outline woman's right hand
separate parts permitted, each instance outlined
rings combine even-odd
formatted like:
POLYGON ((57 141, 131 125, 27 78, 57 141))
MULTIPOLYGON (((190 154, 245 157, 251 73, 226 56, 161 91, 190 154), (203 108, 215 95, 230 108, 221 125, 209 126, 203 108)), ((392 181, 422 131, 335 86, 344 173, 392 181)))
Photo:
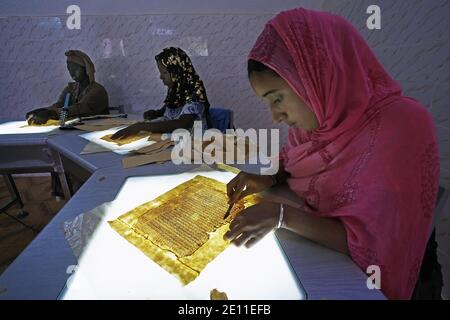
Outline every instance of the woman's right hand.
POLYGON ((143 122, 139 122, 134 124, 133 124, 122 129, 118 131, 111 136, 111 139, 115 140, 118 139, 122 139, 135 135, 139 134, 140 131, 150 131, 145 129, 150 125, 143 122))
POLYGON ((29 125, 32 125, 30 124, 34 123, 33 119, 36 115, 45 110, 45 108, 39 108, 31 111, 27 112, 25 117, 29 125))
POLYGON ((248 195, 256 193, 263 191, 267 189, 273 185, 273 180, 271 176, 267 175, 260 175, 243 172, 240 172, 237 176, 232 179, 227 185, 227 194, 229 199, 228 203, 231 204, 236 202, 248 195))
POLYGON ((51 117, 52 119, 52 114, 51 110, 43 109, 38 109, 31 112, 27 113, 26 118, 27 116, 27 121, 29 125, 33 124, 40 125, 45 124, 51 117))

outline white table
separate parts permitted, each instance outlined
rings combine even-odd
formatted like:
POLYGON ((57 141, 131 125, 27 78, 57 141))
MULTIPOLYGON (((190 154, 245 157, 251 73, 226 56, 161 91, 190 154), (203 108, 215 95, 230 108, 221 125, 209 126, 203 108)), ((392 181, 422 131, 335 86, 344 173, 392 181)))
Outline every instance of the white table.
MULTIPOLYGON (((51 151, 46 163, 51 166, 62 161, 54 161, 55 151, 58 158, 63 155, 92 174, 88 180, 35 239, 19 256, 0 277, 0 289, 7 288, 0 295, 0 299, 38 299, 118 297, 127 298, 131 297, 154 298, 154 292, 136 290, 128 295, 122 291, 110 292, 107 279, 95 282, 96 293, 94 297, 88 295, 81 284, 81 290, 69 291, 66 283, 78 262, 65 238, 61 223, 74 219, 81 214, 113 200, 119 207, 124 204, 133 207, 139 204, 148 184, 154 192, 162 192, 167 184, 169 174, 180 174, 196 167, 189 165, 176 166, 171 163, 147 165, 135 168, 123 169, 121 163, 122 156, 111 152, 83 155, 79 155, 87 141, 77 136, 80 131, 66 131, 59 135, 47 137, 43 132, 26 137, 19 135, 0 135, 0 145, 15 147, 35 145, 51 151), (132 177, 136 177, 139 193, 127 190, 132 177), (135 199, 127 203, 124 199, 135 199)), ((272 245, 272 257, 276 257, 276 266, 284 268, 286 278, 291 288, 299 288, 297 298, 318 299, 385 299, 380 291, 367 289, 366 276, 347 256, 323 247, 290 232, 283 230, 275 232, 282 251, 278 250, 272 245), (287 272, 287 265, 291 269, 291 273, 287 272)), ((126 249, 123 254, 143 263, 135 267, 143 273, 151 262, 147 257, 139 257, 138 252, 123 239, 115 237, 126 249)), ((203 290, 193 290, 185 292, 175 290, 168 293, 169 297, 184 297, 205 298, 206 288, 211 289, 209 284, 203 286, 203 290)), ((80 262, 80 275, 85 269, 88 275, 97 273, 95 259, 92 265, 80 262)), ((93 238, 91 256, 105 244, 93 238)), ((118 257, 115 253, 109 252, 106 257, 112 261, 118 257)), ((104 229, 105 234, 112 236, 111 230, 104 229)), ((230 295, 236 294, 234 289, 228 288, 230 295)), ((246 167, 252 171, 257 172, 257 167, 246 167)), ((291 297, 296 296, 293 289, 291 297)), ((215 272, 222 270, 219 266, 215 272)), ((211 275, 211 279, 219 277, 211 275)))
MULTIPOLYGON (((65 284, 77 262, 66 240, 61 226, 64 221, 72 220, 78 215, 115 199, 127 178, 141 175, 153 166, 153 179, 158 179, 158 174, 162 184, 167 173, 181 173, 193 168, 189 166, 180 167, 169 164, 160 166, 154 165, 134 168, 122 171, 115 167, 110 167, 97 170, 50 223, 0 277, 0 288, 7 288, 6 292, 0 295, 0 299, 55 299, 64 297, 66 293, 65 284)), ((383 295, 377 290, 368 290, 366 286, 366 276, 347 256, 323 247, 287 231, 281 231, 276 234, 282 249, 308 299, 384 299, 383 295)), ((72 292, 75 297, 78 292, 72 292)))

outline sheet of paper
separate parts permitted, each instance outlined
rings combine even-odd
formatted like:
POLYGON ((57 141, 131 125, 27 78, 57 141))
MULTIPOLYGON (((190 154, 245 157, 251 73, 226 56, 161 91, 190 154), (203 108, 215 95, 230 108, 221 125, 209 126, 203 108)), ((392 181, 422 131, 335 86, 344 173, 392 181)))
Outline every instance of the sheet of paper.
POLYGON ((81 154, 90 154, 104 152, 111 152, 111 150, 97 144, 90 142, 88 142, 80 153, 81 154))
POLYGON ((137 141, 143 138, 147 138, 149 135, 149 133, 145 132, 140 132, 138 134, 121 139, 112 139, 112 134, 105 135, 105 136, 101 138, 103 140, 114 143, 120 146, 123 145, 124 145, 137 141))
POLYGON ((141 138, 137 140, 126 144, 120 145, 114 142, 106 141, 102 138, 108 135, 114 134, 119 130, 124 128, 122 125, 121 127, 117 127, 106 130, 89 132, 81 134, 79 136, 91 142, 95 143, 104 147, 118 154, 124 155, 131 153, 135 150, 148 146, 156 142, 154 141, 148 141, 147 136, 141 138))
POLYGON ((162 151, 174 145, 174 142, 170 140, 163 140, 156 142, 149 146, 144 147, 137 150, 133 150, 137 153, 144 154, 148 154, 157 152, 162 151))

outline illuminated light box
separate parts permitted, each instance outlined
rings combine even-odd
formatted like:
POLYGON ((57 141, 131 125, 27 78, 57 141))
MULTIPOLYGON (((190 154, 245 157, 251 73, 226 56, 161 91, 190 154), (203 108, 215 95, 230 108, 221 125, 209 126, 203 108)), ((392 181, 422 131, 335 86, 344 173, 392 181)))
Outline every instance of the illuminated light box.
POLYGON ((80 137, 106 148, 118 154, 124 155, 133 151, 150 145, 156 142, 154 141, 148 141, 148 134, 139 139, 125 144, 121 144, 119 139, 117 143, 103 139, 106 136, 111 135, 122 129, 127 126, 120 126, 122 127, 117 127, 106 130, 101 131, 97 131, 81 134, 80 137))
POLYGON ((229 242, 223 239, 224 235, 229 229, 229 222, 244 209, 260 202, 261 198, 254 195, 249 196, 234 205, 227 219, 223 217, 229 206, 225 183, 199 175, 193 178, 158 197, 126 213, 110 223, 111 227, 162 267, 179 278, 181 282, 185 285, 195 280, 207 265, 219 254, 229 246, 229 242))
POLYGON ((24 121, 13 121, 0 124, 0 134, 23 134, 44 133, 51 132, 59 127, 59 125, 41 126, 28 126, 28 124, 26 120, 22 120, 24 121))
POLYGON ((210 299, 210 294, 213 289, 226 293, 229 299, 305 299, 305 294, 282 251, 273 233, 269 234, 252 248, 230 246, 209 263, 195 280, 184 286, 178 279, 158 265, 114 230, 108 222, 116 219, 128 211, 161 195, 198 175, 214 179, 226 183, 234 177, 234 173, 214 171, 197 171, 183 174, 128 178, 117 195, 116 199, 105 206, 102 219, 80 257, 76 270, 70 277, 59 299, 210 299))
MULTIPOLYGON (((56 124, 54 125, 28 125, 27 120, 21 121, 15 121, 7 122, 0 124, 0 134, 24 134, 43 133, 47 133, 59 128, 59 120, 48 120, 56 124)), ((64 123, 71 124, 79 119, 73 119, 64 123)))

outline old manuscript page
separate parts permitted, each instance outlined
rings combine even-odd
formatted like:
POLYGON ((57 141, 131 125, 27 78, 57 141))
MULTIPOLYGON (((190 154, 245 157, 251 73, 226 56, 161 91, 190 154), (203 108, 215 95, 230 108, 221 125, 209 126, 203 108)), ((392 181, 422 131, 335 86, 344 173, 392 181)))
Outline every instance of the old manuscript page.
POLYGON ((49 119, 46 123, 42 124, 33 124, 35 123, 29 124, 22 126, 22 128, 24 127, 28 127, 33 126, 37 127, 54 126, 59 126, 59 120, 49 119))
POLYGON ((112 134, 105 135, 105 136, 101 138, 101 139, 105 141, 114 143, 120 146, 123 145, 131 143, 149 136, 151 134, 147 132, 141 132, 141 133, 121 139, 114 139, 116 140, 111 139, 112 134))
POLYGON ((206 266, 210 262, 228 246, 229 242, 223 239, 224 234, 228 231, 230 223, 235 216, 245 208, 258 203, 260 199, 256 196, 249 196, 235 204, 229 217, 225 221, 223 217, 228 208, 226 190, 226 185, 216 180, 198 175, 157 198, 130 211, 108 223, 123 237, 133 244, 164 269, 178 277, 184 285, 194 280, 206 266))

